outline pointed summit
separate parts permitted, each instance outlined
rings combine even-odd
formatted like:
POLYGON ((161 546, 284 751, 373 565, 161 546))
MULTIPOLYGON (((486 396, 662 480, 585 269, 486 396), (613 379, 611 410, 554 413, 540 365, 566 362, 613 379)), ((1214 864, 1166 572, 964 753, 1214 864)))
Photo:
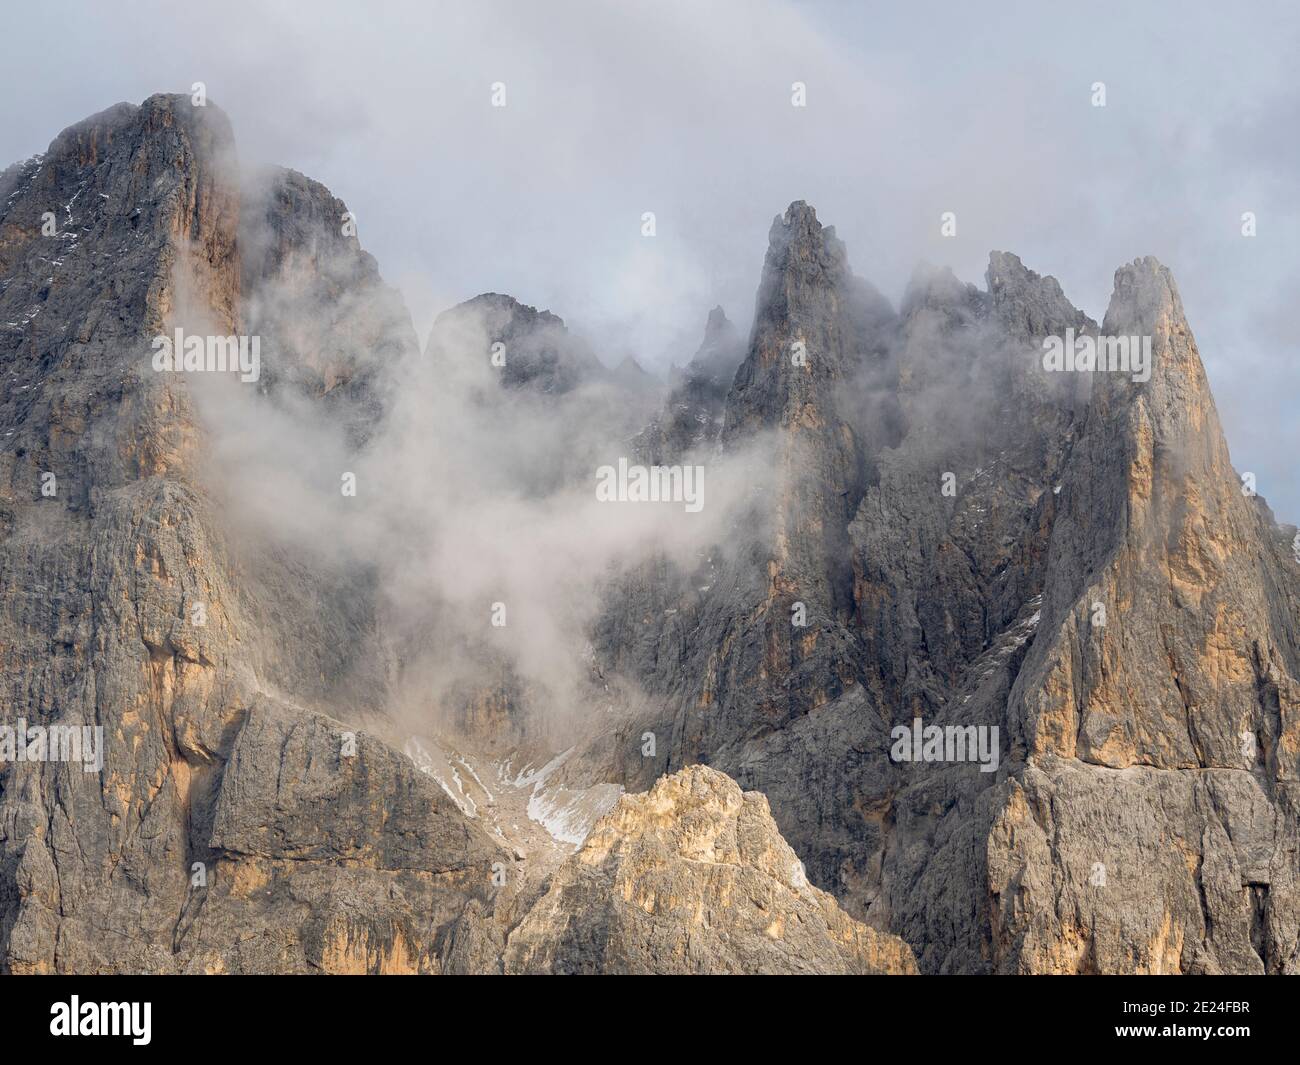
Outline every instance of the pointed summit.
POLYGON ((717 305, 709 312, 700 351, 715 347, 722 343, 728 342, 737 336, 737 331, 726 315, 723 306, 717 305))
POLYGON ((923 309, 965 316, 982 316, 987 310, 988 296, 973 285, 959 280, 948 266, 939 267, 923 262, 916 266, 906 287, 900 308, 900 314, 905 320, 923 309))
POLYGON ((756 302, 756 316, 745 361, 738 370, 728 405, 726 434, 743 433, 759 427, 807 421, 811 415, 824 425, 834 413, 837 382, 854 377, 884 349, 883 335, 893 323, 893 311, 876 290, 850 272, 845 245, 835 235, 834 227, 822 227, 812 206, 798 200, 773 222, 756 302))
POLYGON ((701 344, 683 371, 674 371, 673 385, 661 413, 637 438, 637 452, 651 464, 670 463, 694 448, 716 444, 722 425, 723 406, 737 368, 744 356, 744 342, 720 305, 709 312, 701 344))
POLYGON ((485 292, 438 315, 426 345, 426 353, 438 357, 490 359, 494 354, 501 359, 500 386, 554 395, 570 392, 582 382, 607 377, 607 372, 582 338, 572 335, 559 315, 524 304, 510 295, 485 292))
POLYGON ((991 308, 1012 333, 1028 338, 1037 339, 1060 330, 1062 322, 1068 323, 1079 333, 1095 329, 1095 323, 1070 303, 1056 278, 1049 275, 1041 275, 1025 266, 1016 254, 992 250, 985 276, 991 308))
POLYGON ((687 368, 687 375, 694 378, 705 378, 721 387, 720 401, 724 396, 744 355, 744 342, 735 326, 726 316, 722 306, 716 306, 709 314, 701 344, 687 368))
POLYGON ((1240 733, 1269 734, 1266 749, 1277 742, 1278 722, 1260 688, 1271 673, 1297 660, 1295 634, 1276 595, 1277 579, 1266 576, 1252 546, 1269 540, 1264 508, 1246 493, 1231 464, 1205 375, 1172 275, 1154 258, 1144 258, 1119 269, 1098 347, 1125 338, 1130 347, 1150 345, 1149 381, 1130 372, 1098 369, 1093 375, 1093 395, 1079 441, 1069 459, 1053 536, 1045 597, 1043 634, 1017 687, 1030 752, 1053 751, 1116 767, 1140 765, 1243 768, 1240 733), (1157 646, 1149 647, 1132 639, 1139 632, 1157 635, 1157 646))
POLYGON ((658 393, 661 383, 643 368, 634 355, 627 354, 608 375, 612 383, 633 393, 658 393))
POLYGON ((815 210, 803 201, 796 201, 789 206, 784 214, 775 218, 769 232, 769 243, 758 298, 759 313, 772 315, 815 316, 819 305, 830 292, 845 285, 849 276, 846 247, 835 235, 834 227, 823 227, 817 219, 815 210))
POLYGON ((917 966, 910 948, 901 940, 848 918, 831 896, 809 885, 798 857, 781 835, 763 795, 745 792, 728 776, 700 764, 659 778, 647 794, 626 794, 603 816, 580 851, 557 872, 544 897, 510 934, 504 965, 509 973, 661 973, 768 972, 914 974, 917 966), (644 907, 622 904, 625 897, 663 899, 652 908, 691 916, 662 932, 644 907))
POLYGON ((1276 550, 1271 516, 1233 472, 1193 337, 1171 273, 1148 257, 1120 268, 1099 341, 1150 342, 1150 379, 1134 381, 1132 373, 1097 370, 1082 432, 1066 463, 1048 554, 1040 627, 1007 703, 1013 746, 1027 763, 998 817, 988 844, 990 891, 998 903, 996 948, 1022 972, 1287 972, 1295 947, 1282 930, 1296 906, 1296 877, 1277 856, 1294 853, 1297 844, 1288 791, 1300 770, 1300 633, 1289 561, 1276 550), (1095 890, 1109 870, 1113 888, 1095 890))
POLYGON ((1171 272, 1154 257, 1145 257, 1117 269, 1114 290, 1101 330, 1104 337, 1150 338, 1152 357, 1149 381, 1140 389, 1131 388, 1125 374, 1098 374, 1097 393, 1103 405, 1132 402, 1140 398, 1152 416, 1168 431, 1194 435, 1221 453, 1218 457, 1226 466, 1227 452, 1203 367, 1171 272))
MULTIPOLYGON (((790 719, 842 694, 854 671, 848 659, 852 638, 843 628, 853 598, 847 529, 869 478, 869 465, 884 418, 873 417, 876 396, 890 393, 886 350, 895 315, 884 299, 850 271, 845 246, 806 203, 798 200, 773 222, 746 353, 727 396, 722 437, 723 448, 743 447, 756 435, 771 431, 771 523, 763 533, 764 585, 757 600, 737 609, 746 630, 734 640, 735 651, 716 667, 744 678, 744 701, 762 711, 730 723, 746 732, 790 719), (808 634, 792 628, 789 620, 797 602, 811 620, 808 634)), ((689 742, 708 744, 707 733, 727 724, 723 714, 715 712, 690 724, 689 742)))

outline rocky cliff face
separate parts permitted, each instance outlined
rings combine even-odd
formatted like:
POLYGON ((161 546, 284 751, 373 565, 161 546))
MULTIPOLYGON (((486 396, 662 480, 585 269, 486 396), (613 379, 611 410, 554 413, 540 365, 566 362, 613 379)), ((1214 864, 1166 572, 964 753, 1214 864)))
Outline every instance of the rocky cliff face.
MULTIPOLYGON (((518 859, 408 759, 358 727, 381 709, 386 671, 374 573, 231 516, 231 483, 214 475, 232 411, 257 400, 282 413, 315 405, 344 427, 347 447, 363 447, 386 407, 385 366, 415 350, 408 316, 347 227, 346 207, 321 186, 289 170, 240 180, 229 126, 217 108, 194 108, 185 97, 153 97, 140 107, 120 105, 61 134, 45 156, 6 171, 0 231, 5 328, 0 360, 5 378, 0 620, 1 724, 102 726, 103 770, 61 761, 7 762, 0 769, 0 963, 9 972, 499 972, 504 938, 531 899, 518 859), (242 393, 153 368, 154 338, 179 328, 196 335, 257 335, 265 372, 242 393)), ((488 297, 512 355, 506 387, 555 394, 602 372, 556 318, 488 297)))
POLYGON ((800 202, 775 219, 748 341, 715 309, 700 349, 662 397, 633 366, 611 372, 554 314, 485 294, 443 315, 421 354, 404 307, 358 243, 344 203, 293 170, 241 176, 230 128, 219 110, 160 95, 93 116, 0 179, 0 724, 102 726, 104 765, 6 759, 0 766, 0 969, 10 972, 1294 972, 1300 969, 1296 718, 1300 694, 1300 573, 1286 533, 1233 472, 1194 341, 1170 273, 1152 259, 1122 268, 1100 327, 1012 254, 993 253, 982 290, 929 267, 918 271, 898 311, 850 270, 847 248, 800 202), (577 707, 558 730, 539 713, 540 685, 443 601, 395 604, 394 558, 367 556, 374 529, 395 519, 364 492, 342 505, 338 476, 383 463, 410 369, 466 377, 470 402, 546 437, 496 456, 528 497, 545 501, 586 486, 610 439, 645 463, 714 462, 757 452, 768 464, 727 533, 693 560, 656 553, 608 574, 566 697, 577 707), (258 336, 258 379, 155 371, 155 339, 180 330, 198 336, 258 336), (1066 334, 1151 337, 1151 375, 1045 372, 1043 341, 1066 334), (257 507, 267 446, 298 447, 303 517, 278 523, 257 507), (984 752, 974 757, 899 757, 897 733, 919 718, 984 752), (409 743, 411 696, 441 706, 439 746, 409 743), (435 644, 464 676, 426 677, 421 652, 435 644), (320 520, 358 549, 295 535, 320 520))
POLYGON ((648 793, 623 796, 552 879, 545 894, 509 937, 504 958, 508 973, 915 973, 911 951, 896 937, 884 935, 846 916, 831 896, 809 884, 801 861, 779 834, 763 795, 743 792, 729 777, 706 767, 696 765, 660 779, 648 793))
POLYGON ((1294 708, 1296 564, 1263 501, 1243 493, 1219 431, 1203 370, 1168 271, 1149 259, 1118 272, 1112 308, 1100 328, 1068 303, 1055 280, 1027 270, 1013 254, 993 253, 982 291, 941 271, 919 270, 896 317, 868 315, 875 332, 846 326, 850 283, 840 246, 797 204, 775 224, 748 355, 725 402, 726 442, 740 439, 748 426, 779 431, 778 533, 752 556, 733 555, 705 600, 652 573, 629 585, 634 616, 662 618, 659 638, 619 642, 627 628, 608 622, 602 649, 676 711, 633 723, 599 772, 633 782, 701 760, 763 793, 814 882, 834 893, 851 913, 910 942, 924 972, 1292 972, 1296 967, 1294 806, 1288 783, 1286 723, 1294 708), (1152 336, 1151 380, 1113 373, 1047 373, 1042 362, 1045 337, 1152 336), (918 718, 928 727, 996 730, 996 772, 962 761, 899 762, 890 757, 893 730, 918 718), (616 753, 646 726, 672 736, 672 747, 652 768, 616 753), (776 354, 809 335, 826 387, 776 354), (809 605, 806 628, 793 623, 791 607, 809 605))
MULTIPOLYGON (((102 727, 105 758, 98 774, 66 762, 10 762, 0 770, 0 945, 5 969, 13 972, 429 967, 428 906, 420 906, 421 935, 410 923, 410 903, 392 902, 395 881, 407 879, 414 897, 436 893, 450 871, 486 885, 492 844, 460 831, 458 811, 422 781, 412 811, 427 824, 423 854, 393 854, 381 814, 393 788, 396 757, 365 744, 349 762, 341 724, 285 723, 305 705, 348 706, 349 653, 365 646, 369 615, 364 583, 305 554, 230 536, 219 490, 208 479, 212 440, 192 378, 153 370, 154 338, 180 328, 196 334, 245 335, 271 301, 283 306, 290 280, 335 297, 370 298, 373 290, 313 274, 317 243, 331 238, 309 219, 336 206, 321 188, 281 175, 263 234, 276 253, 241 258, 241 197, 229 125, 216 108, 195 108, 184 97, 153 97, 140 107, 121 105, 71 128, 19 173, 4 207, 4 367, 3 540, 0 544, 3 722, 102 727), (355 802, 353 830, 327 834, 340 805, 305 777, 308 762, 355 802), (332 875, 311 883, 312 868, 345 871, 358 905, 339 907, 332 875), (263 820, 283 819, 273 840, 252 829, 263 820), (275 795, 260 795, 255 776, 285 784, 275 795), (45 212, 55 215, 54 233, 42 232, 45 212)), ((336 340, 324 351, 309 336, 281 345, 267 323, 268 382, 313 370, 319 396, 324 378, 347 390, 352 362, 336 340)), ((376 311, 378 326, 349 340, 368 354, 412 341, 409 320, 376 311)), ((355 242, 331 261, 353 258, 352 278, 378 282, 355 242)))
POLYGON ((713 449, 719 443, 725 400, 737 369, 744 357, 743 341, 719 305, 710 312, 701 344, 675 383, 659 416, 654 419, 636 439, 636 452, 652 464, 672 465, 692 451, 713 449))
POLYGON ((260 336, 276 357, 263 376, 262 388, 271 391, 291 386, 319 403, 333 417, 342 418, 356 442, 363 441, 383 414, 386 399, 378 390, 388 383, 379 371, 416 349, 416 338, 400 295, 382 282, 375 259, 359 247, 355 222, 346 205, 318 183, 292 170, 272 169, 241 180, 241 225, 238 235, 241 270, 242 307, 249 332, 260 336))
POLYGON ((1294 972, 1298 961, 1296 780, 1297 640, 1295 561, 1279 550, 1273 517, 1233 471, 1190 328, 1169 271, 1151 258, 1119 269, 1103 334, 1152 336, 1154 369, 1147 383, 1098 373, 1088 414, 1063 479, 1060 514, 1053 526, 1045 576, 1042 626, 1009 699, 1013 741, 1026 757, 1025 774, 1010 785, 988 846, 997 946, 1007 968, 1035 971, 1294 972))

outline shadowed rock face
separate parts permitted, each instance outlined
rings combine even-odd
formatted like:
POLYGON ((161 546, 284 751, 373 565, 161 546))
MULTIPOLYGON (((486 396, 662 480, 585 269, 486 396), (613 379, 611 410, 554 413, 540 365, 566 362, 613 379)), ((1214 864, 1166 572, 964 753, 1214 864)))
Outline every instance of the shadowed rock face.
POLYGON ((467 330, 482 341, 484 361, 498 355, 500 386, 509 389, 526 389, 543 394, 558 395, 572 391, 583 381, 605 376, 605 370, 586 344, 569 333, 562 319, 548 311, 524 305, 512 297, 495 293, 487 293, 460 304, 439 316, 430 338, 429 348, 433 357, 464 349, 467 330))
POLYGON ((878 392, 894 371, 887 352, 894 316, 881 297, 850 273, 844 247, 805 204, 797 203, 773 223, 754 328, 725 402, 720 444, 725 449, 742 447, 759 433, 774 438, 772 492, 756 502, 750 526, 765 530, 758 550, 721 545, 711 564, 708 596, 678 600, 673 575, 636 576, 620 594, 631 606, 625 615, 647 619, 632 647, 620 642, 623 605, 616 606, 599 631, 603 651, 656 694, 674 696, 673 759, 714 761, 718 752, 803 716, 857 682, 859 633, 851 626, 852 579, 847 526, 870 479, 869 442, 892 432, 893 399, 878 392), (809 620, 804 632, 790 626, 798 602, 809 620))
POLYGON ((624 586, 625 616, 664 618, 659 640, 607 619, 602 652, 677 709, 591 750, 604 778, 646 784, 648 775, 703 760, 763 794, 814 882, 835 894, 850 913, 909 941, 924 972, 1291 972, 1297 970, 1295 756, 1297 569, 1286 534, 1232 472, 1199 358, 1169 273, 1151 259, 1119 271, 1112 306, 1101 329, 1068 303, 1055 280, 1027 270, 1013 254, 993 253, 983 292, 941 271, 919 270, 894 321, 875 315, 876 334, 845 328, 849 282, 842 249, 799 203, 774 225, 748 356, 725 402, 724 446, 763 426, 781 434, 777 538, 754 558, 732 557, 705 602, 674 586, 672 574, 648 573, 624 586), (890 730, 919 716, 928 725, 997 728, 1001 765, 995 774, 961 763, 893 763, 890 730), (1118 373, 1047 373, 1042 362, 1044 337, 1152 335, 1155 367, 1145 384, 1118 373), (647 726, 673 738, 658 761, 618 755, 647 726), (795 339, 806 338, 816 374, 779 357, 795 339), (806 629, 790 624, 793 602, 810 604, 806 629), (1095 603, 1105 607, 1106 626, 1091 625, 1095 603), (848 591, 838 578, 842 560, 852 566, 848 591), (861 412, 876 412, 874 441, 861 412))
POLYGON ((241 182, 242 210, 239 237, 244 312, 248 327, 278 357, 263 376, 262 387, 270 392, 288 384, 320 403, 330 415, 343 419, 356 443, 362 443, 382 416, 386 399, 377 392, 384 381, 378 371, 416 349, 415 337, 401 296, 382 282, 375 259, 360 247, 352 214, 326 187, 292 170, 273 167, 241 182))
POLYGON ((673 465, 693 450, 714 448, 719 444, 725 400, 737 368, 744 357, 744 344, 720 305, 710 312, 701 344, 670 392, 661 414, 646 427, 636 440, 636 452, 649 464, 673 465))
MULTIPOLYGON (((393 687, 421 638, 470 639, 432 626, 387 633, 374 570, 294 547, 236 521, 211 459, 218 434, 207 384, 152 370, 152 338, 171 332, 260 335, 263 373, 257 383, 222 382, 270 404, 325 413, 353 456, 375 444, 416 343, 407 313, 346 225, 347 207, 310 178, 282 169, 240 181, 230 127, 219 110, 163 95, 110 109, 62 133, 46 154, 0 173, 0 722, 103 726, 103 770, 47 761, 0 764, 0 970, 11 972, 1299 972, 1300 567, 1263 501, 1241 491, 1172 277, 1153 259, 1123 267, 1101 328, 1012 254, 993 252, 982 290, 939 270, 919 269, 897 312, 849 267, 846 248, 803 202, 775 219, 748 342, 715 309, 700 349, 662 401, 633 365, 611 374, 555 315, 485 294, 441 316, 423 356, 436 361, 482 350, 481 380, 521 412, 556 420, 569 457, 535 479, 538 493, 589 474, 591 440, 614 437, 650 464, 736 453, 762 439, 772 455, 771 489, 692 573, 659 558, 613 578, 582 669, 601 704, 553 774, 569 790, 596 784, 628 791, 568 858, 539 869, 388 744, 393 687), (1044 371, 1043 339, 1065 333, 1152 337, 1151 378, 1044 371), (995 730, 996 772, 967 761, 894 762, 892 730, 917 718, 942 727, 995 730)), ((451 687, 449 719, 470 751, 539 745, 527 681, 496 662, 499 685, 451 687)))

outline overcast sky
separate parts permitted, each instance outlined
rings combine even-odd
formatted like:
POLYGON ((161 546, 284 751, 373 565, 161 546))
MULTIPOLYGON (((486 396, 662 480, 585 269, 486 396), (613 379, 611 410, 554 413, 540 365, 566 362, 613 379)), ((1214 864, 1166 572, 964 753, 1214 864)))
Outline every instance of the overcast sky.
POLYGON ((502 291, 560 314, 610 361, 631 352, 651 366, 690 356, 714 302, 747 330, 770 222, 793 199, 807 199, 847 243, 854 268, 896 302, 915 264, 924 258, 981 285, 990 249, 1015 251, 1031 268, 1057 276, 1073 303, 1100 320, 1119 264, 1153 253, 1173 269, 1210 377, 1238 470, 1250 470, 1282 520, 1300 520, 1299 431, 1293 304, 1300 289, 1300 78, 1300 15, 1290 3, 901 4, 737 2, 440 3, 299 4, 43 3, 7 10, 0 166, 43 150, 62 128, 110 105, 205 82, 211 99, 230 114, 243 159, 291 166, 323 182, 357 214, 361 240, 404 294, 422 338, 436 312, 482 291, 502 291), (957 236, 940 237, 942 212, 957 213, 957 236), (1258 236, 1241 236, 1242 212, 1256 212, 1258 236), (792 82, 807 84, 807 107, 791 106, 792 82), (657 236, 641 237, 641 214, 655 212, 657 236), (491 83, 506 84, 506 107, 491 107, 491 83), (1093 82, 1105 82, 1106 107, 1092 106, 1093 82))

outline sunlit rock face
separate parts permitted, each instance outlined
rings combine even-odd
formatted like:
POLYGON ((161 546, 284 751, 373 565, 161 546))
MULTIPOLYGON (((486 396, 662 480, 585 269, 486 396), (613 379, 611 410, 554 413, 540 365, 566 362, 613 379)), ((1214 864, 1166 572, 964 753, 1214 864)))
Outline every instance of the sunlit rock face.
MULTIPOLYGON (((230 125, 217 107, 161 95, 88 118, 0 177, 0 724, 102 728, 103 766, 8 756, 0 768, 0 969, 9 972, 1294 972, 1300 969, 1299 817, 1300 573, 1291 538, 1233 468, 1173 277, 1151 258, 1122 267, 1100 326, 1071 305, 1056 281, 994 251, 981 288, 920 267, 897 310, 851 268, 848 248, 800 201, 773 219, 752 326, 737 329, 719 307, 666 383, 625 357, 595 352, 557 316, 500 293, 478 296, 442 314, 421 351, 405 307, 361 245, 346 203, 291 169, 241 173, 230 125), (599 462, 718 463, 763 456, 735 510, 696 551, 612 552, 581 526, 538 549, 520 513, 541 520, 586 493, 599 462), (571 627, 530 659, 491 635, 492 594, 469 610, 423 570, 439 506, 483 505, 492 521, 509 512, 520 547, 499 556, 504 579, 543 574, 584 589, 571 627), (460 390, 468 426, 500 427, 490 469, 447 485, 417 476, 440 438, 408 402, 416 381, 460 390), (159 371, 157 338, 258 337, 261 363, 253 376, 159 371), (1044 352, 1063 337, 1149 340, 1149 373, 1051 370, 1044 352), (984 759, 898 755, 899 729, 979 736, 984 759)), ((451 569, 483 568, 473 540, 451 569)))
POLYGON ((1297 895, 1297 633, 1296 565, 1268 509, 1233 470, 1193 337, 1169 270, 1147 257, 1118 270, 1102 336, 1151 336, 1153 357, 1149 381, 1098 371, 1089 410, 1066 469, 1048 553, 1042 623, 1008 703, 1013 742, 1028 760, 1023 776, 1013 781, 989 839, 990 884, 996 900, 994 945, 1002 968, 1014 971, 1291 972, 1296 969, 1300 900, 1297 895))
POLYGON ((623 796, 551 880, 546 893, 509 937, 505 955, 507 973, 915 973, 911 950, 897 937, 882 934, 848 917, 831 896, 808 883, 801 860, 779 834, 763 795, 743 792, 728 776, 700 765, 660 778, 648 793, 623 796))

